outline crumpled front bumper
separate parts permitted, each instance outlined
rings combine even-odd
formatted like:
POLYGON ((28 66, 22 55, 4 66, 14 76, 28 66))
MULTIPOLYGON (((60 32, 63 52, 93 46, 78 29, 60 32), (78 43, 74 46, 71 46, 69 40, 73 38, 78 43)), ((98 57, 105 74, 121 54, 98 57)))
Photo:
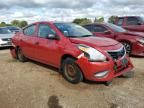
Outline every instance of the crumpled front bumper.
POLYGON ((133 66, 129 57, 126 56, 122 58, 117 60, 117 61, 112 60, 112 59, 108 61, 104 62, 89 62, 87 58, 83 56, 84 57, 79 58, 76 62, 78 64, 82 71, 84 76, 87 80, 96 81, 100 81, 102 82, 109 81, 116 77, 121 75, 126 72, 130 72, 133 68, 133 66), (102 72, 106 72, 104 71, 108 71, 108 74, 105 76, 101 78, 99 78, 95 76, 96 74, 102 72), (121 61, 124 59, 128 60, 127 61, 127 64, 124 65, 124 67, 121 61))

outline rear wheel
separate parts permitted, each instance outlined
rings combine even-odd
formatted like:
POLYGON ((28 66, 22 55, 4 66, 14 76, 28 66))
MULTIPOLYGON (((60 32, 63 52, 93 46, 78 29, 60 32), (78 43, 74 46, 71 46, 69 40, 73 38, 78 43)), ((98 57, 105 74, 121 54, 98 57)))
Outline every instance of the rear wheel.
POLYGON ((27 60, 27 59, 22 52, 22 51, 19 47, 17 50, 17 57, 20 62, 26 62, 27 60))
POLYGON ((68 58, 63 61, 62 70, 64 72, 62 72, 65 79, 71 83, 76 84, 82 81, 83 80, 83 76, 81 70, 80 69, 75 62, 75 60, 71 58, 68 58))
POLYGON ((124 46, 126 50, 126 52, 129 56, 131 54, 131 50, 132 48, 130 43, 126 42, 122 42, 122 43, 124 46))

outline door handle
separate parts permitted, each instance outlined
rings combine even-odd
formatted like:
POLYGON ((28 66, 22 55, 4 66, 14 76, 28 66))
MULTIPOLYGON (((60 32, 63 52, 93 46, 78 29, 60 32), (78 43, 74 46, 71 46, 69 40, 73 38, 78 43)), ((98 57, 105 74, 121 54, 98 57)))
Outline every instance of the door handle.
POLYGON ((39 45, 39 42, 35 42, 35 45, 39 45))

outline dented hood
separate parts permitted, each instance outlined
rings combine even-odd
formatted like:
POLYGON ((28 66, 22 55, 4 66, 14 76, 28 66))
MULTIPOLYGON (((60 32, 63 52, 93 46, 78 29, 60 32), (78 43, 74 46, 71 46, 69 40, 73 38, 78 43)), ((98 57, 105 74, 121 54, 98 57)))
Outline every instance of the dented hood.
POLYGON ((119 43, 119 42, 116 41, 112 39, 108 38, 101 37, 103 38, 99 37, 85 37, 83 38, 70 38, 70 41, 77 44, 84 44, 94 47, 102 47, 113 46, 119 43))

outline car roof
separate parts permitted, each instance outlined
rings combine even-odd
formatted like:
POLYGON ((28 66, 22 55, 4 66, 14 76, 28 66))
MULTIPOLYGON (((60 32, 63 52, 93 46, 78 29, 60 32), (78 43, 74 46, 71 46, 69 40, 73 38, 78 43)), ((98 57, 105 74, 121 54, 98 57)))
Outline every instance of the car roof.
POLYGON ((141 17, 139 16, 121 16, 117 18, 123 18, 134 17, 141 17))
MULTIPOLYGON (((52 24, 57 23, 70 23, 72 22, 68 22, 56 21, 40 21, 32 23, 33 24, 44 23, 48 23, 52 24)), ((30 23, 30 25, 31 25, 31 24, 30 23)))
POLYGON ((96 22, 94 23, 90 23, 82 26, 93 25, 105 25, 109 23, 103 22, 96 22))

